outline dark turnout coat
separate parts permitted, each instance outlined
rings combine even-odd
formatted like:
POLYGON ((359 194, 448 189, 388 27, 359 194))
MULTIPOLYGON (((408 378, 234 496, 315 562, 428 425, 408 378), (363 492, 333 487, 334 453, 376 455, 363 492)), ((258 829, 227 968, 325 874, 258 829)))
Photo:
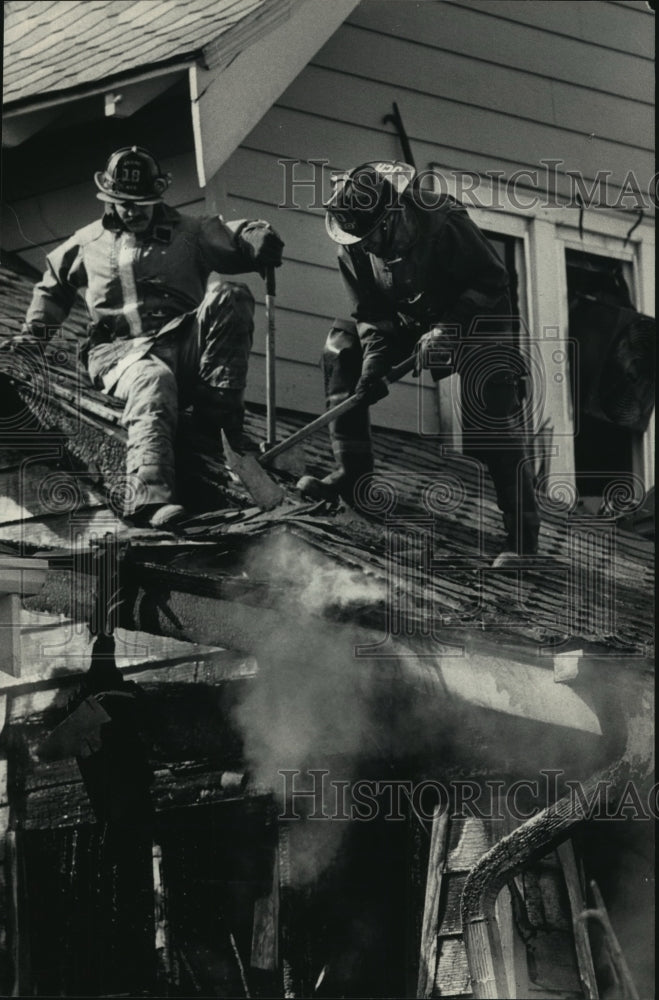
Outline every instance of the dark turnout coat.
POLYGON ((419 231, 417 239, 399 259, 385 260, 368 253, 358 244, 342 247, 339 251, 339 267, 351 304, 364 354, 363 371, 386 370, 387 348, 400 326, 416 328, 419 336, 434 325, 457 328, 461 337, 467 336, 474 320, 483 316, 504 318, 498 327, 509 326, 511 312, 507 271, 491 244, 457 201, 445 195, 433 206, 424 207, 417 197, 413 208, 419 231))

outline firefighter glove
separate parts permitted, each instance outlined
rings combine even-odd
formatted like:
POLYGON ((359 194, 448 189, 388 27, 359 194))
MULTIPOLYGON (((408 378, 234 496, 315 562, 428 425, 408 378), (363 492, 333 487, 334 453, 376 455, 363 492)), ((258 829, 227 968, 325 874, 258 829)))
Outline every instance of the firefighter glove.
POLYGON ((420 337, 415 349, 415 366, 413 372, 415 376, 419 375, 422 369, 453 365, 453 346, 446 333, 441 327, 434 327, 420 337))
POLYGON ((389 391, 386 380, 381 376, 374 373, 365 373, 360 378, 355 390, 355 394, 360 400, 368 406, 375 404, 381 399, 387 396, 389 391))
POLYGON ((245 253, 254 264, 254 268, 262 273, 269 267, 281 267, 284 243, 274 229, 265 221, 248 222, 241 230, 238 237, 242 248, 245 253))

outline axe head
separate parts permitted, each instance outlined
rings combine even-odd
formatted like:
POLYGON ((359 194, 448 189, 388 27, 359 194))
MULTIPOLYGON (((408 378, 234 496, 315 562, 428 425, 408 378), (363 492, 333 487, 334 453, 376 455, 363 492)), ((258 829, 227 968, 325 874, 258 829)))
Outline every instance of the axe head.
POLYGON ((269 447, 268 443, 263 442, 260 447, 262 457, 258 460, 261 467, 269 463, 273 469, 291 477, 296 480, 302 477, 306 473, 307 463, 303 452, 300 447, 294 447, 289 451, 284 452, 276 457, 270 464, 267 459, 269 447))
POLYGON ((222 442, 227 465, 230 470, 248 491, 257 505, 264 510, 270 510, 279 505, 283 500, 285 495, 283 490, 273 481, 259 464, 252 454, 240 455, 231 448, 224 430, 222 430, 222 442))

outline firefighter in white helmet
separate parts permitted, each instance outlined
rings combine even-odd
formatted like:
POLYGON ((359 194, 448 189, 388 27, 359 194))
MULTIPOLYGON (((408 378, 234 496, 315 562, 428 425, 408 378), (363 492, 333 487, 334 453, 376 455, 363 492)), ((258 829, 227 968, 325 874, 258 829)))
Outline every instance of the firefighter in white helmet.
POLYGON ((389 160, 363 164, 341 177, 326 210, 327 234, 338 244, 339 267, 352 309, 351 320, 337 320, 329 334, 322 360, 328 408, 357 392, 363 403, 329 425, 336 468, 322 479, 306 476, 297 484, 304 495, 331 500, 341 497, 348 503, 357 504, 356 485, 374 469, 368 407, 388 393, 384 377, 392 367, 416 352, 418 369, 429 368, 435 380, 456 371, 461 375, 463 450, 486 464, 493 480, 506 531, 505 554, 533 554, 537 549, 539 522, 530 466, 526 454, 518 389, 524 366, 513 337, 508 273, 493 247, 457 201, 448 195, 432 196, 420 187, 413 166, 389 160))
POLYGON ((90 334, 84 353, 93 385, 125 402, 121 419, 127 431, 127 468, 138 510, 128 512, 152 526, 170 527, 185 514, 176 501, 174 443, 179 407, 191 404, 199 430, 218 436, 221 428, 240 451, 244 410, 243 399, 253 332, 254 300, 246 284, 226 281, 206 288, 211 271, 230 276, 281 265, 283 242, 265 220, 224 223, 221 217, 195 217, 178 212, 162 200, 170 181, 148 150, 134 146, 120 149, 111 155, 104 170, 96 173, 97 196, 106 206, 103 217, 80 230, 49 255, 43 278, 36 286, 20 337, 46 339, 63 323, 79 291, 83 293, 91 317, 90 334))

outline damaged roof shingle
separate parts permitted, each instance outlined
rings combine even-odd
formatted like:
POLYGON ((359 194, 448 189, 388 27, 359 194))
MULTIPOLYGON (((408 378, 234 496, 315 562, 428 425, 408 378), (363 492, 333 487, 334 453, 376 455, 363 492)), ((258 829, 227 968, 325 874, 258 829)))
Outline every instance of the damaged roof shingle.
MULTIPOLYGON (((438 629, 488 630, 535 644, 582 641, 635 658, 644 670, 653 647, 653 543, 624 530, 610 517, 595 523, 592 516, 546 508, 541 530, 540 560, 526 572, 522 602, 515 580, 487 569, 503 541, 501 519, 491 484, 478 465, 459 454, 441 455, 435 441, 376 427, 374 439, 378 488, 372 493, 370 517, 340 515, 299 503, 291 492, 285 505, 269 513, 255 511, 249 500, 223 481, 227 471, 200 458, 201 466, 221 492, 220 510, 192 518, 187 531, 190 541, 231 540, 234 545, 278 530, 291 531, 326 557, 387 582, 390 601, 405 603, 419 620, 430 615, 438 629), (460 503, 449 502, 460 493, 460 503), (404 541, 394 546, 395 536, 404 541)), ((117 404, 92 389, 85 375, 67 360, 55 373, 47 415, 49 422, 71 437, 69 450, 84 449, 90 431, 97 433, 86 450, 94 452, 97 475, 104 461, 121 464, 123 429, 119 426, 117 404), (74 384, 82 417, 78 431, 71 436, 73 414, 66 395, 74 384)), ((33 279, 10 266, 0 267, 0 340, 18 329, 30 298, 33 279)), ((0 518, 0 539, 7 542, 33 539, 36 546, 44 543, 43 511, 36 506, 18 529, 16 517, 0 518)), ((305 456, 309 471, 326 470, 332 459, 326 433, 305 441, 305 456)), ((249 406, 245 428, 256 441, 266 437, 263 407, 249 406)), ((280 411, 277 421, 282 438, 300 427, 306 415, 280 411)), ((78 339, 87 325, 83 307, 76 307, 64 331, 67 337, 78 339)), ((14 472, 1 473, 0 491, 11 498, 17 487, 14 472)), ((194 577, 194 563, 184 571, 194 577)))

